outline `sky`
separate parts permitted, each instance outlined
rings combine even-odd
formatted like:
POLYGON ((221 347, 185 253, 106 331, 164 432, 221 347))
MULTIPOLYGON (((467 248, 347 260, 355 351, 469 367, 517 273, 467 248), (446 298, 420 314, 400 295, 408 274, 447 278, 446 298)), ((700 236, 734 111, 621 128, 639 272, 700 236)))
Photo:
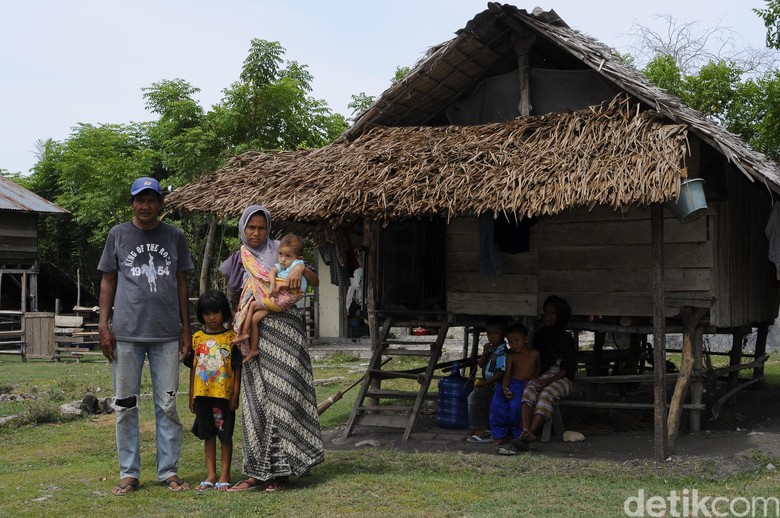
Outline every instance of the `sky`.
MULTIPOLYGON (((283 59, 306 65, 314 78, 312 95, 346 117, 352 116, 347 106, 353 94, 379 95, 388 88, 397 66, 413 66, 430 47, 449 40, 477 14, 487 8, 486 0, 397 0, 380 2, 371 0, 137 0, 121 2, 111 0, 0 0, 0 169, 27 174, 36 162, 35 145, 37 140, 65 140, 78 123, 107 124, 155 120, 145 108, 141 89, 166 79, 183 79, 201 90, 195 96, 206 111, 221 100, 223 90, 237 80, 252 38, 279 42, 286 51, 283 59)), ((697 28, 720 27, 732 30, 738 45, 763 49, 765 32, 762 21, 750 9, 766 7, 761 0, 562 0, 528 3, 508 2, 531 11, 535 7, 554 10, 571 26, 624 53, 635 40, 629 36, 636 23, 662 33, 669 26, 657 16, 668 14, 681 23, 695 22, 697 28)))

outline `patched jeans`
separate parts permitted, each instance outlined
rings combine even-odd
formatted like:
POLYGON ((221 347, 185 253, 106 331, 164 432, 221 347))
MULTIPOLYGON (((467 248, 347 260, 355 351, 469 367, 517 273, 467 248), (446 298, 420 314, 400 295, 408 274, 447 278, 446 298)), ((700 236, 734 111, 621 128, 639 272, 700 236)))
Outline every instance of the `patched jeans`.
POLYGON ((115 359, 112 364, 114 381, 114 407, 116 411, 116 440, 120 470, 120 478, 132 477, 140 480, 139 402, 142 371, 145 359, 148 355, 152 385, 156 426, 156 445, 157 477, 160 482, 178 473, 178 461, 180 456, 183 432, 183 427, 176 408, 176 398, 179 382, 179 341, 161 342, 134 342, 116 341, 115 359))

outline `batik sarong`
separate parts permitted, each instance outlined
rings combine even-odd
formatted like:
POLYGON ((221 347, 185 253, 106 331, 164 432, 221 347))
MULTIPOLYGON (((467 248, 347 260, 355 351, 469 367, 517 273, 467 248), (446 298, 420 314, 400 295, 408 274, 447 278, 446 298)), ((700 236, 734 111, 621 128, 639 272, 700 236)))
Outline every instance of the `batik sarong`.
POLYGON ((243 472, 245 476, 264 481, 283 476, 300 476, 313 466, 325 460, 310 359, 305 346, 306 341, 304 323, 299 313, 294 308, 280 313, 272 313, 263 319, 259 329, 259 355, 243 365, 241 379, 241 398, 243 433, 243 472))

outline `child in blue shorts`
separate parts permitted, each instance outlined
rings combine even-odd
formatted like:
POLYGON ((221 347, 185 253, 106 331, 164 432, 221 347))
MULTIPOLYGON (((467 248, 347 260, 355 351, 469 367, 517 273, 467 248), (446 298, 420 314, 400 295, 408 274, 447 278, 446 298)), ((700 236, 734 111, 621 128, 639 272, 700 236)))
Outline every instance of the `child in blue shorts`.
POLYGON ((500 386, 495 390, 490 409, 490 423, 495 444, 503 444, 521 436, 522 432, 522 395, 527 381, 538 376, 540 367, 539 352, 528 348, 529 338, 527 328, 523 325, 518 323, 509 326, 506 331, 506 337, 508 348, 506 356, 506 369, 500 386))

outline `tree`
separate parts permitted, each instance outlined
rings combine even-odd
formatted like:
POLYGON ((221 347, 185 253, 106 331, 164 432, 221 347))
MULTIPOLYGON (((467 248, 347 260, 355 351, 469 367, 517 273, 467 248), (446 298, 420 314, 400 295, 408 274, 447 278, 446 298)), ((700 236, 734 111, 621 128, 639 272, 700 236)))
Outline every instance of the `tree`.
MULTIPOLYGON (((141 90, 147 109, 160 117, 152 123, 77 125, 66 140, 59 142, 50 140, 39 143, 38 160, 27 182, 28 188, 70 211, 71 215, 64 218, 43 218, 41 236, 41 254, 70 273, 79 268, 93 273, 108 230, 112 225, 129 219, 128 187, 134 178, 153 175, 163 186, 178 187, 195 179, 205 172, 218 169, 229 157, 247 150, 299 149, 323 146, 338 137, 347 127, 345 117, 331 112, 326 103, 310 96, 313 78, 304 64, 283 61, 284 49, 279 43, 253 39, 238 81, 226 88, 222 100, 209 111, 205 111, 193 97, 200 90, 183 79, 163 80, 141 90)), ((219 235, 217 219, 198 215, 180 216, 179 221, 201 266, 201 288, 205 289, 213 260, 226 252, 213 244, 219 235)), ((177 218, 177 214, 166 214, 165 218, 177 218)))
MULTIPOLYGON (((314 99, 310 95, 313 78, 305 65, 283 61, 284 49, 278 42, 253 39, 238 80, 225 90, 223 98, 208 112, 204 112, 193 96, 199 90, 181 79, 161 81, 143 90, 148 109, 161 117, 149 132, 150 143, 160 156, 159 174, 175 187, 188 183, 207 171, 218 169, 230 156, 251 150, 295 149, 319 147, 333 140, 347 128, 343 116, 331 113, 324 101, 314 99)), ((205 290, 211 273, 212 253, 220 255, 214 244, 219 224, 217 218, 188 215, 181 220, 200 266, 200 290, 205 290)))
POLYGON ((762 19, 767 30, 766 35, 766 47, 773 49, 780 49, 780 0, 766 0, 767 5, 766 9, 752 9, 752 11, 762 19))
MULTIPOLYGON (((154 159, 154 152, 148 147, 145 135, 146 124, 112 125, 100 125, 78 124, 65 142, 57 142, 50 139, 36 143, 37 161, 30 176, 24 181, 24 186, 69 211, 69 215, 40 218, 39 247, 41 261, 55 264, 68 275, 74 277, 77 269, 94 274, 102 245, 111 226, 129 218, 128 187, 134 178, 148 175, 154 159)), ((87 281, 93 293, 97 293, 97 279, 87 275, 87 281)))
MULTIPOLYGON (((755 65, 759 61, 749 61, 726 58, 702 61, 703 57, 691 54, 691 49, 705 49, 704 41, 692 42, 688 36, 669 39, 683 42, 682 49, 675 49, 670 53, 659 53, 650 60, 643 71, 653 83, 679 98, 688 105, 721 124, 730 131, 738 135, 755 149, 763 152, 773 159, 780 159, 780 101, 776 101, 780 92, 780 75, 777 71, 769 70, 759 73, 755 65), (698 68, 686 70, 681 63, 696 63, 698 68)), ((710 36, 719 32, 717 28, 705 33, 710 36)), ((650 37, 648 41, 658 41, 660 36, 650 37)), ((704 56, 712 58, 713 54, 703 51, 704 56)), ((737 52, 737 57, 745 57, 745 52, 737 52)), ((769 64, 769 60, 762 60, 763 67, 769 64)), ((674 29, 670 28, 670 33, 675 33, 674 29)))
POLYGON ((681 72, 673 56, 668 54, 657 54, 646 66, 643 72, 655 85, 664 89, 671 94, 680 97, 684 97, 682 76, 681 72))
POLYGON ((375 102, 375 96, 370 96, 361 91, 360 93, 351 95, 351 101, 347 104, 347 108, 351 110, 351 119, 352 121, 356 120, 358 116, 369 108, 375 102))
POLYGON ((635 23, 630 33, 635 42, 631 47, 639 63, 648 63, 660 55, 671 56, 683 75, 695 74, 701 67, 710 62, 726 61, 735 63, 737 67, 745 73, 761 74, 773 69, 777 63, 776 55, 763 49, 754 49, 747 45, 739 43, 740 37, 730 29, 718 26, 703 26, 699 21, 681 22, 668 13, 656 16, 666 27, 665 31, 657 32, 647 27, 635 23))
MULTIPOLYGON (((216 162, 220 163, 229 156, 251 150, 296 149, 320 147, 336 139, 347 127, 345 117, 331 112, 324 101, 314 99, 310 95, 313 78, 306 66, 293 61, 283 62, 284 48, 277 42, 253 39, 238 81, 226 89, 223 99, 207 114, 199 126, 185 132, 187 142, 191 145, 200 144, 216 162)), ((212 252, 217 234, 217 219, 211 218, 202 248, 207 252, 212 252)), ((201 264, 200 289, 206 288, 211 260, 210 253, 204 253, 201 264)))
POLYGON ((325 102, 314 99, 309 95, 313 78, 306 66, 293 61, 284 63, 282 59, 284 50, 278 42, 253 39, 238 82, 233 83, 225 92, 223 100, 215 109, 211 119, 219 134, 227 138, 227 143, 235 153, 251 150, 293 149, 320 147, 332 141, 346 129, 346 122, 343 116, 331 113, 325 102))
MULTIPOLYGON (((351 114, 350 119, 354 122, 358 116, 368 109, 375 101, 376 97, 367 95, 364 91, 351 96, 351 100, 346 107, 351 110, 351 114)), ((411 71, 411 67, 405 66, 404 67, 398 66, 391 80, 391 84, 393 85, 404 78, 411 71)))

